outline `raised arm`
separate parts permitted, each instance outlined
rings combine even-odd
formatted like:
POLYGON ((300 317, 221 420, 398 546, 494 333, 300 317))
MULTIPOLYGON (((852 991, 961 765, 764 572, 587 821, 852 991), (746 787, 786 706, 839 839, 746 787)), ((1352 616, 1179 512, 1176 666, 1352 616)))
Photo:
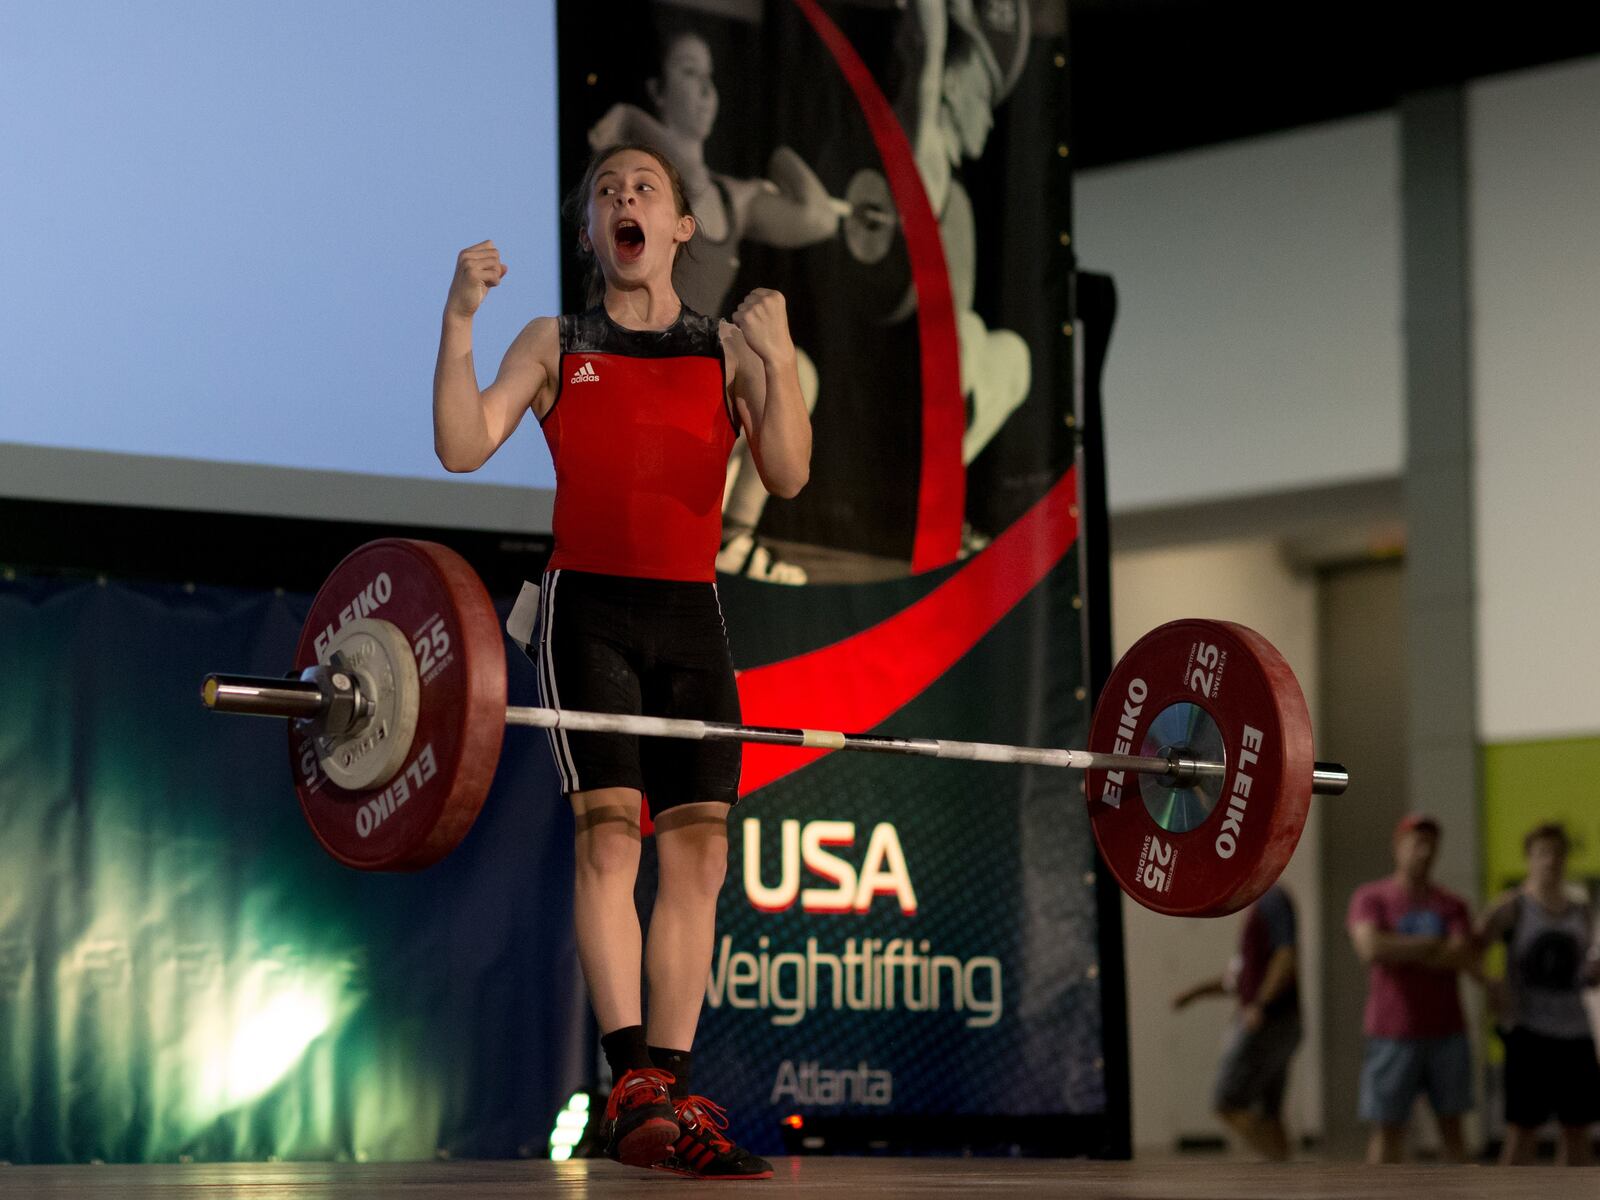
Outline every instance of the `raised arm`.
POLYGON ((895 102, 896 113, 910 140, 924 188, 935 213, 943 210, 951 177, 950 151, 939 124, 948 33, 947 0, 911 0, 896 32, 897 49, 906 71, 906 80, 895 102))
POLYGON ((587 136, 591 149, 597 151, 618 143, 639 142, 657 149, 668 156, 679 169, 686 191, 691 195, 698 195, 710 182, 698 143, 676 132, 652 114, 632 104, 616 103, 589 129, 587 136))
POLYGON ((558 335, 554 318, 542 318, 527 325, 506 352, 496 379, 487 389, 479 389, 473 356, 472 321, 489 288, 495 287, 507 272, 491 242, 486 241, 461 251, 445 308, 433 386, 434 448, 441 464, 452 473, 476 470, 513 434, 524 414, 548 391, 548 360, 558 335))
POLYGON ((837 232, 842 215, 821 180, 796 151, 781 145, 771 154, 767 168, 767 179, 749 201, 747 232, 753 240, 785 248, 799 248, 825 240, 837 232))
POLYGON ((758 474, 769 493, 786 499, 797 495, 809 479, 812 437, 810 421, 800 386, 795 348, 788 329, 783 295, 767 289, 755 289, 735 311, 732 323, 723 324, 724 351, 729 368, 729 396, 747 437, 758 474))

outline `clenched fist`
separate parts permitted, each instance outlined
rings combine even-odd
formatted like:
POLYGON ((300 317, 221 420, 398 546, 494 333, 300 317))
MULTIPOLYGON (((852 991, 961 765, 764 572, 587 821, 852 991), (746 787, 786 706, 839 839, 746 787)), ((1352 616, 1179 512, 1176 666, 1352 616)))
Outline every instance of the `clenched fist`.
POLYGON ((758 288, 749 293, 732 315, 731 320, 740 330, 751 349, 766 362, 782 361, 785 356, 793 357, 795 350, 787 322, 786 302, 782 294, 772 289, 758 288))
POLYGON ((489 239, 460 251, 458 255, 455 271, 447 299, 446 314, 469 320, 477 311, 489 289, 498 285, 509 269, 501 262, 497 249, 489 239))

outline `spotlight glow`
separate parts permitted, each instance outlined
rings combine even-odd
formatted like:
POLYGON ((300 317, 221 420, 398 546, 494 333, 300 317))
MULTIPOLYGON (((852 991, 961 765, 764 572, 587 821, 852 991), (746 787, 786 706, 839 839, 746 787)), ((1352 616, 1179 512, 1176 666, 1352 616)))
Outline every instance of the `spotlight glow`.
POLYGON ((300 963, 290 967, 269 958, 254 963, 238 987, 233 1004, 199 1015, 190 1028, 191 1060, 199 1066, 193 1097, 196 1118, 206 1120, 254 1102, 274 1088, 299 1065, 315 1042, 347 1016, 356 1000, 347 989, 347 969, 314 969, 300 963))
POLYGON ((552 1161, 565 1161, 571 1158, 575 1148, 581 1141, 589 1120, 590 1096, 586 1091, 579 1090, 572 1095, 557 1116, 549 1140, 549 1156, 552 1161))
POLYGON ((280 994, 242 1021, 233 1039, 227 1058, 224 1097, 228 1107, 246 1103, 262 1095, 287 1074, 312 1042, 331 1026, 333 1015, 332 1008, 325 998, 299 988, 280 994))

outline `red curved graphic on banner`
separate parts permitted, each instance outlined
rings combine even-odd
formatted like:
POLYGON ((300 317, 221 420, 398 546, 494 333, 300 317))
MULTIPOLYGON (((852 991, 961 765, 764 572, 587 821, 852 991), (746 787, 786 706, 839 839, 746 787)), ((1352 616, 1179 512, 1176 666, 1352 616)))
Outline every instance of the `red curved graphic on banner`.
MULTIPOLYGON (((1075 467, 990 545, 922 599, 875 626, 804 655, 742 672, 737 679, 744 722, 751 724, 867 732, 919 695, 956 663, 1047 575, 1073 545, 1078 535, 1077 480, 1075 467)), ((819 758, 825 751, 746 744, 740 792, 743 796, 819 758)))
POLYGON ((888 101, 851 42, 813 0, 793 0, 840 67, 859 104, 877 148, 901 220, 917 296, 923 418, 917 521, 911 561, 912 573, 920 573, 952 563, 959 552, 965 504, 965 470, 961 455, 967 408, 959 386, 960 368, 953 299, 937 219, 931 208, 909 142, 888 101))

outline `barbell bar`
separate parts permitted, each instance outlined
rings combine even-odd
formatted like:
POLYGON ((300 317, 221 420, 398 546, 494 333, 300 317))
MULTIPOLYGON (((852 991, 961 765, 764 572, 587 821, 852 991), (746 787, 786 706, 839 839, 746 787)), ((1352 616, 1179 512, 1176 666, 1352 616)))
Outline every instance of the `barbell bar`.
MULTIPOLYGON (((727 741, 832 750, 845 750, 1082 770, 1121 771, 1154 775, 1170 786, 1188 787, 1205 778, 1224 776, 1226 763, 1189 758, 1175 749, 1163 756, 1145 756, 955 740, 888 736, 813 729, 758 726, 628 714, 613 714, 541 707, 508 706, 504 717, 507 725, 548 729, 704 741, 727 741)), ((326 688, 316 682, 212 673, 202 683, 202 702, 214 712, 322 721, 323 736, 341 737, 358 723, 333 728, 325 722, 331 706, 326 688)), ((1347 789, 1350 775, 1341 763, 1317 762, 1312 769, 1312 793, 1337 796, 1347 789)), ((369 704, 357 684, 355 706, 359 712, 369 704)))

